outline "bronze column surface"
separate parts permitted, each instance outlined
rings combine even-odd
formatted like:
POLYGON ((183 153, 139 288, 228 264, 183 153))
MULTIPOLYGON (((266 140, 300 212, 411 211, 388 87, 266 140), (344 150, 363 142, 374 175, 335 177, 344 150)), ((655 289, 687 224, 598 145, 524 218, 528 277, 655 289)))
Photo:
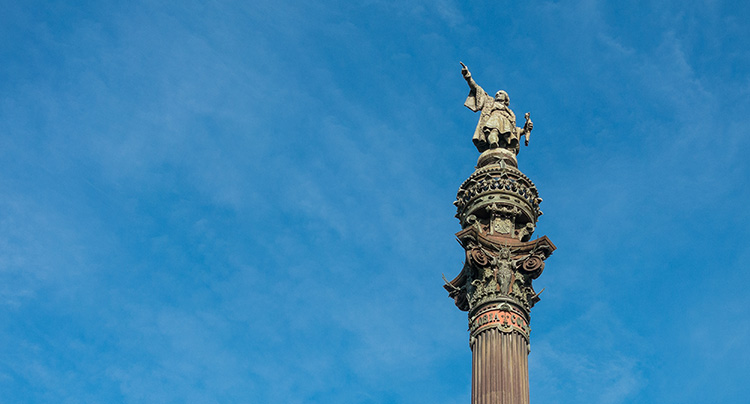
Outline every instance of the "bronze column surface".
POLYGON ((516 156, 520 149, 520 140, 523 136, 527 146, 533 125, 527 112, 524 127, 517 127, 514 113, 509 107, 510 100, 506 92, 498 91, 493 98, 475 83, 466 66, 462 64, 462 74, 471 88, 465 104, 471 111, 480 112, 480 118, 472 139, 480 154, 475 170, 460 187, 455 203, 462 230, 455 234, 465 253, 465 262, 461 272, 444 286, 460 310, 468 311, 472 368, 472 404, 529 404, 528 366, 530 310, 539 299, 539 295, 532 286, 532 281, 540 276, 545 266, 544 261, 557 248, 546 236, 531 240, 538 219, 542 214, 538 207, 542 200, 533 182, 519 170, 516 156))

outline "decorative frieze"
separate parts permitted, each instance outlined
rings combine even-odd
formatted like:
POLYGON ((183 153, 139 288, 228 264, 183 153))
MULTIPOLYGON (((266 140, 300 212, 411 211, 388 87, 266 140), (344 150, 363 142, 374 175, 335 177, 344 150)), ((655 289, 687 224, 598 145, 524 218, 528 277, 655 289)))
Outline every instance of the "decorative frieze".
POLYGON ((513 311, 509 304, 503 304, 496 306, 488 306, 473 316, 469 320, 469 332, 472 337, 489 328, 495 328, 504 333, 518 332, 528 340, 530 328, 526 319, 523 314, 513 311))

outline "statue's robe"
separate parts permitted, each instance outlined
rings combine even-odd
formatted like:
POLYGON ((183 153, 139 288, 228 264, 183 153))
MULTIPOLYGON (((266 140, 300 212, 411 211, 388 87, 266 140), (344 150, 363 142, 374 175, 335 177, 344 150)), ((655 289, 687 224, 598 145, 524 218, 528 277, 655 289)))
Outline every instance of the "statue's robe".
POLYGON ((480 118, 472 138, 473 142, 480 152, 489 149, 489 141, 487 137, 495 128, 498 131, 499 141, 499 146, 513 150, 517 153, 519 136, 516 129, 516 121, 514 113, 503 103, 495 100, 492 96, 488 95, 478 84, 476 88, 471 90, 465 102, 465 106, 475 112, 481 111, 480 118))

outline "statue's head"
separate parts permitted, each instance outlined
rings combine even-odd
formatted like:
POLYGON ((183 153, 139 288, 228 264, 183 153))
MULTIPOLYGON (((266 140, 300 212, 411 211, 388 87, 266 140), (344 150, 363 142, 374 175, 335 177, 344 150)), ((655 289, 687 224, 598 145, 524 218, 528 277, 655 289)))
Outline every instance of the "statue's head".
POLYGON ((507 106, 509 105, 509 98, 508 94, 505 91, 501 90, 495 94, 495 100, 502 103, 507 106))

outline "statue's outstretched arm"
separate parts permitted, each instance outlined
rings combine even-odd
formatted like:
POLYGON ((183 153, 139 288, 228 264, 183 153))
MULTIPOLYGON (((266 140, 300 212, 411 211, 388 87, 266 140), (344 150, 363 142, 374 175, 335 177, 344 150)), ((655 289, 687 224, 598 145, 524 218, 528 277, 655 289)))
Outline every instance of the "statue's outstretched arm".
POLYGON ((475 90, 479 87, 472 77, 472 76, 468 69, 466 65, 465 66, 462 62, 458 62, 461 64, 462 68, 462 74, 464 78, 469 86, 471 90, 475 90))

